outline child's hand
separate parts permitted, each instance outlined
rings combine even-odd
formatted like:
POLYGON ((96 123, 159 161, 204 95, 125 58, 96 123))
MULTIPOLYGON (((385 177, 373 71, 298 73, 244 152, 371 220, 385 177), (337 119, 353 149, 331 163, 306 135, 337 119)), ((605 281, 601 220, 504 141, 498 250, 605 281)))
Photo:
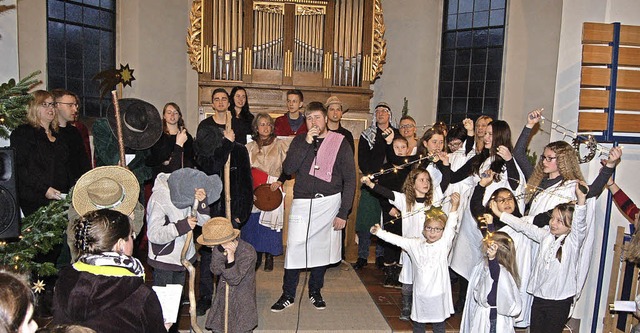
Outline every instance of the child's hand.
POLYGON ((533 126, 541 120, 544 109, 540 108, 541 109, 537 109, 530 112, 529 113, 527 117, 527 123, 526 127, 529 128, 533 128, 533 126))
POLYGON ((483 214, 482 219, 483 222, 488 225, 493 223, 493 215, 484 213, 486 214, 483 214))
POLYGON ((578 203, 578 205, 583 205, 586 201, 586 197, 589 190, 588 186, 587 186, 586 182, 582 181, 579 181, 576 185, 575 191, 578 203), (586 189, 585 193, 582 191, 586 189))
POLYGON ((492 241, 489 242, 491 242, 487 248, 487 256, 489 260, 491 260, 495 259, 497 252, 498 248, 498 244, 492 241))
POLYGON ((270 189, 272 192, 277 190, 282 184, 282 182, 278 181, 276 181, 270 184, 270 189))
POLYGON ((512 155, 508 148, 505 146, 501 145, 497 147, 497 151, 496 153, 506 161, 510 161, 512 159, 512 155))
POLYGON ((392 128, 390 127, 389 127, 383 131, 383 137, 384 137, 386 142, 388 145, 392 144, 395 134, 392 128))
POLYGON ((206 196, 206 191, 202 188, 196 188, 195 191, 195 197, 199 202, 203 202, 206 200, 207 194, 206 196))
POLYGON ((450 198, 451 208, 450 212, 457 211, 460 203, 460 194, 457 192, 455 192, 450 195, 450 198))
POLYGON ((226 257, 227 255, 227 260, 229 263, 234 261, 235 259, 235 254, 238 244, 237 240, 234 240, 220 245, 225 249, 226 257))
POLYGON ((467 131, 467 136, 473 136, 475 135, 474 128, 474 121, 469 118, 465 118, 463 121, 463 125, 464 127, 467 131))
POLYGON ((373 188, 374 186, 374 184, 370 178, 371 177, 365 176, 364 175, 361 179, 361 183, 369 187, 369 188, 373 188))
POLYGON ((435 154, 439 157, 437 158, 442 161, 443 165, 448 166, 449 164, 449 156, 446 152, 442 151, 439 152, 435 154))
POLYGON ((370 233, 374 235, 377 234, 378 230, 380 230, 380 225, 378 224, 376 224, 370 228, 370 233))
POLYGON ((188 224, 191 229, 193 230, 197 224, 197 218, 194 216, 189 216, 187 219, 188 224))
POLYGON ((494 179, 493 176, 494 172, 490 169, 488 169, 480 175, 481 179, 479 183, 482 187, 486 187, 492 183, 494 179))
POLYGON ((388 214, 393 217, 396 218, 400 217, 401 212, 395 207, 392 207, 388 214))
POLYGON ((619 162, 622 155, 622 151, 621 147, 613 147, 609 152, 608 158, 605 163, 607 167, 612 168, 616 166, 619 162))
POLYGON ((499 219, 502 213, 498 208, 496 201, 493 199, 491 199, 490 202, 490 208, 495 215, 496 215, 499 219))

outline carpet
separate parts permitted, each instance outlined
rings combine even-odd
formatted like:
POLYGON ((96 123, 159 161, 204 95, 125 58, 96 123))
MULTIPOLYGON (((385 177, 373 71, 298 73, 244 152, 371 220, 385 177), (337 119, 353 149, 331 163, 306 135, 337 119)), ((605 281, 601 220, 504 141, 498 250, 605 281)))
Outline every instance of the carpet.
MULTIPOLYGON (((284 257, 275 257, 274 268, 273 272, 264 272, 261 268, 257 273, 257 302, 259 318, 259 324, 254 332, 295 332, 297 327, 299 332, 393 332, 390 328, 357 275, 348 263, 343 263, 337 267, 327 269, 325 277, 325 283, 322 293, 323 297, 327 304, 327 308, 323 310, 318 310, 314 308, 308 299, 308 290, 306 286, 302 295, 302 287, 306 273, 301 273, 296 297, 295 304, 279 313, 270 312, 270 307, 277 301, 282 292, 282 285, 284 257), (299 325, 297 326, 299 316, 299 325)), ((199 325, 204 328, 205 316, 197 318, 199 325)))

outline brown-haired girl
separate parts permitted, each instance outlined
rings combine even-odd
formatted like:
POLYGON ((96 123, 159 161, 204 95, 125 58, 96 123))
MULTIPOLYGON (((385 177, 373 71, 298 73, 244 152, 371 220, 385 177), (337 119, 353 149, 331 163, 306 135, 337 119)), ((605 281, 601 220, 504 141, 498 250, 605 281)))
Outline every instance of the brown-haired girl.
POLYGON ((33 315, 35 308, 35 297, 26 278, 11 272, 0 270, 0 308, 0 332, 13 333, 34 333, 38 329, 38 325, 33 319, 33 315))

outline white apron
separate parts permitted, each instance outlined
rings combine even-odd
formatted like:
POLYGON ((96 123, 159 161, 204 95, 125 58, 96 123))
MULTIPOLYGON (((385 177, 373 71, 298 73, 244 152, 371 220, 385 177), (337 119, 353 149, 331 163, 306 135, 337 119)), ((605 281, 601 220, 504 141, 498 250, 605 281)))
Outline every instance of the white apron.
POLYGON ((339 262, 341 258, 341 230, 334 230, 333 223, 341 204, 341 193, 329 196, 311 199, 294 199, 289 217, 288 226, 287 248, 285 256, 285 269, 296 269, 318 267, 339 262), (312 211, 309 219, 310 204, 312 211))

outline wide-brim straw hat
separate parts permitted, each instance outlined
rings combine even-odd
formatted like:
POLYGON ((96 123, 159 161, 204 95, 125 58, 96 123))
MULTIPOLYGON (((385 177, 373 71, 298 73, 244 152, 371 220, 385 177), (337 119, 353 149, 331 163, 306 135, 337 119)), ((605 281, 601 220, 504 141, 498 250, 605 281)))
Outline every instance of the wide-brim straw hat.
POLYGON ((208 246, 214 246, 226 243, 235 239, 240 235, 240 231, 232 227, 230 220, 223 217, 215 217, 205 222, 202 228, 202 234, 197 239, 197 243, 208 246))
POLYGON ((140 194, 140 185, 134 174, 129 170, 119 166, 101 166, 93 169, 87 172, 77 181, 73 191, 72 204, 74 208, 81 216, 90 211, 102 209, 109 209, 118 211, 126 215, 130 215, 134 210, 140 194))
MULTIPOLYGON (((158 111, 153 105, 143 100, 132 98, 125 98, 118 101, 122 126, 123 142, 126 147, 136 150, 142 150, 152 147, 159 139, 162 134, 162 120, 158 111)), ((107 117, 111 130, 117 139, 117 125, 113 104, 110 104, 107 113, 107 117)))

